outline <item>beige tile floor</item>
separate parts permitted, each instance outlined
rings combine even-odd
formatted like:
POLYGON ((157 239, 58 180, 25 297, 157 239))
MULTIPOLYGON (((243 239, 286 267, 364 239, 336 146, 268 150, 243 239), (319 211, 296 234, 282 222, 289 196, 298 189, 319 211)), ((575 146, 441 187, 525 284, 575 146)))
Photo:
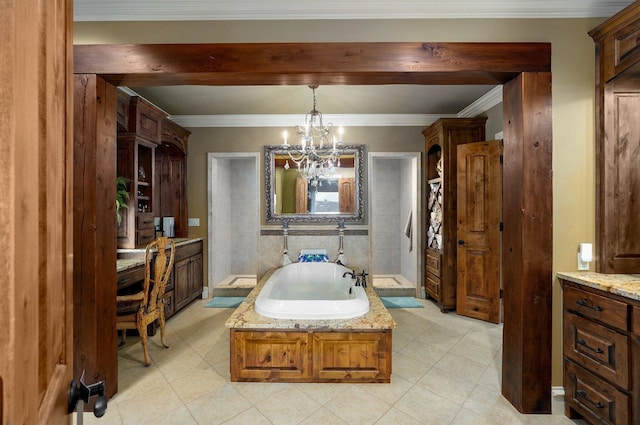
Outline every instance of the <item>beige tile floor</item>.
POLYGON ((110 425, 175 424, 185 425, 200 424, 302 424, 306 425, 359 424, 397 425, 401 424, 466 425, 546 425, 583 423, 558 415, 521 415, 500 395, 501 345, 502 327, 451 314, 442 314, 431 302, 423 300, 425 309, 393 309, 389 310, 399 325, 393 334, 393 371, 391 384, 309 384, 231 383, 229 373, 229 331, 223 325, 234 309, 203 308, 205 300, 198 300, 183 312, 168 321, 168 341, 172 347, 166 350, 160 349, 159 334, 150 341, 153 364, 146 369, 142 364, 142 351, 137 338, 128 337, 126 346, 119 348, 119 393, 110 400, 106 415, 98 420, 89 413, 84 414, 84 424, 110 425))

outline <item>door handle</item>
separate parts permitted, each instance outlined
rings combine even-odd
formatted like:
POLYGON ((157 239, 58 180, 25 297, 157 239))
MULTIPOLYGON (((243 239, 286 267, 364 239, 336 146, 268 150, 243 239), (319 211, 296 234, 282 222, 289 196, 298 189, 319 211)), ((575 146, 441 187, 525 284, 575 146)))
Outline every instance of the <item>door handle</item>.
POLYGON ((463 240, 458 240, 458 245, 464 245, 465 243, 465 241, 463 240))
POLYGON ((584 347, 589 350, 594 352, 598 354, 602 354, 604 351, 600 348, 599 347, 595 348, 588 345, 586 341, 582 339, 579 339, 575 342, 578 344, 584 347))
POLYGON ((68 413, 72 413, 76 409, 76 405, 80 402, 80 407, 78 409, 78 424, 82 425, 82 421, 83 403, 88 403, 91 397, 97 395, 98 396, 94 405, 94 415, 99 418, 103 416, 107 409, 107 399, 104 395, 105 386, 103 381, 88 385, 84 383, 85 372, 84 370, 81 376, 79 385, 71 379, 68 394, 68 413))
POLYGON ((578 396, 582 397, 585 400, 597 408, 601 409, 604 408, 604 404, 601 402, 596 402, 592 400, 589 398, 584 390, 577 390, 576 392, 578 396))

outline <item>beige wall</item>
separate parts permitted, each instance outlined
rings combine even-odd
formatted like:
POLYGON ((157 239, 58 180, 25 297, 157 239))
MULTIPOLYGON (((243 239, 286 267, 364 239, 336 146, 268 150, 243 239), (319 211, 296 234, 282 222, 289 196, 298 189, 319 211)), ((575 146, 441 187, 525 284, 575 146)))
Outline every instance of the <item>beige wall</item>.
MULTIPOLYGON (((456 20, 350 21, 210 22, 76 23, 74 40, 77 44, 96 43, 263 42, 399 41, 485 41, 552 42, 553 99, 553 200, 554 204, 553 271, 575 271, 578 242, 595 242, 594 113, 594 45, 586 33, 604 19, 495 20, 456 20)), ((199 217, 206 225, 206 151, 256 151, 258 146, 274 143, 279 137, 279 129, 194 129, 190 144, 189 165, 189 217, 199 217)), ((349 129, 349 134, 370 145, 370 151, 422 151, 419 129, 406 128, 394 129, 349 129)), ((553 327, 553 385, 562 385, 561 336, 561 293, 558 282, 555 278, 549 284, 554 286, 553 327)), ((206 226, 189 229, 192 236, 207 236, 206 226)))

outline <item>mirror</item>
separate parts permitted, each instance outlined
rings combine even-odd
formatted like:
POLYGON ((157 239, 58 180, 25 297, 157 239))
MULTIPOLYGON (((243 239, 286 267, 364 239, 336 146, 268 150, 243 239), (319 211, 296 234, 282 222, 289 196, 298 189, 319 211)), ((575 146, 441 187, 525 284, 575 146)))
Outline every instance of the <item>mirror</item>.
POLYGON ((365 145, 346 145, 341 149, 339 165, 328 175, 313 179, 307 179, 299 175, 298 170, 288 151, 280 145, 268 145, 264 147, 265 171, 265 211, 267 223, 281 223, 285 221, 292 223, 336 223, 340 221, 357 224, 364 224, 364 205, 363 198, 365 145), (288 162, 289 168, 284 167, 288 162))

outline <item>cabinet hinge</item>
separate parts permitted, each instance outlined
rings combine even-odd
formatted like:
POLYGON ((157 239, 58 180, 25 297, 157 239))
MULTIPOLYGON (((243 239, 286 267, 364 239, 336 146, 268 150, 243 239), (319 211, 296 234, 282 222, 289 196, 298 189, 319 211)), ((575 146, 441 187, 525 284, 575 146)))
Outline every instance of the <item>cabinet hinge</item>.
POLYGON ((499 160, 500 164, 503 164, 504 163, 504 159, 503 155, 500 155, 499 160))
POLYGON ((500 289, 499 294, 499 298, 502 299, 503 299, 504 291, 503 289, 500 289))
POLYGON ((501 222, 499 224, 499 229, 500 231, 504 231, 504 224, 505 223, 501 222))

